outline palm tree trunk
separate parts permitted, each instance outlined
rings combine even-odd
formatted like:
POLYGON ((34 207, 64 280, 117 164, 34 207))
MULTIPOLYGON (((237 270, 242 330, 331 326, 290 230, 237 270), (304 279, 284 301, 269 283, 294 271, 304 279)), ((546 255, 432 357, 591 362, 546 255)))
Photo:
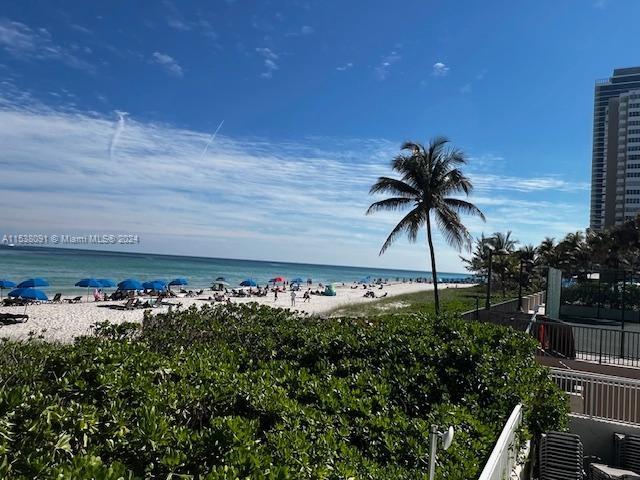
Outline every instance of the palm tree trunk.
POLYGON ((435 312, 438 316, 440 308, 438 291, 438 287, 436 265, 435 255, 433 245, 432 235, 431 231, 430 214, 428 214, 426 223, 427 229, 427 236, 430 253, 432 277, 434 288, 434 292, 435 312))

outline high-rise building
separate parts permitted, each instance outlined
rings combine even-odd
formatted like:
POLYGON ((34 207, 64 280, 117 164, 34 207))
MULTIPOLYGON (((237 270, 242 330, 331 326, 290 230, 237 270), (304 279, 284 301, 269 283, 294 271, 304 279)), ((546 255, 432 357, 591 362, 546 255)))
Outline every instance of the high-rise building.
POLYGON ((595 82, 593 143, 590 227, 595 231, 617 224, 634 217, 640 213, 640 67, 614 69, 613 77, 595 82))

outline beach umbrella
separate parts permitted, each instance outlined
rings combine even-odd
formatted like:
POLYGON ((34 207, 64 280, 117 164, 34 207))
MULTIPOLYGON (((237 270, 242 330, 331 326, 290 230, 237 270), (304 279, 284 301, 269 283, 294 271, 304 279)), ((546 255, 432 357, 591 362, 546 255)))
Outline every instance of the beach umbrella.
POLYGON ((240 286, 249 287, 255 287, 257 286, 257 282, 252 278, 247 278, 249 279, 246 279, 240 283, 240 286))
POLYGON ((226 278, 221 276, 219 277, 218 278, 217 276, 216 281, 226 281, 226 278))
POLYGON ((98 280, 93 278, 86 278, 79 281, 75 284, 76 287, 93 288, 99 288, 103 287, 102 283, 98 280))
POLYGON ((300 284, 304 283, 303 279, 301 277, 297 277, 291 280, 292 285, 293 284, 300 284))
POLYGON ((8 296, 14 298, 21 298, 25 299, 46 301, 48 298, 46 294, 43 291, 32 288, 18 288, 9 292, 8 296))
POLYGON ((45 287, 49 286, 49 284, 46 279, 35 277, 37 278, 34 278, 28 279, 18 284, 17 287, 19 289, 26 288, 41 287, 45 287))
POLYGON ((4 279, 0 279, 0 301, 2 298, 2 290, 16 287, 16 283, 9 280, 4 279))
POLYGON ((98 279, 98 280, 103 288, 112 288, 116 286, 116 284, 113 280, 109 279, 98 279))
POLYGON ((143 289, 147 290, 151 290, 158 291, 164 290, 168 287, 166 281, 160 280, 154 280, 152 281, 144 282, 142 285, 143 289))
POLYGON ((369 283, 371 279, 371 276, 369 275, 360 279, 360 283, 369 283))
POLYGON ((137 280, 133 279, 127 279, 122 281, 117 285, 119 290, 143 290, 144 288, 142 284, 137 280))
POLYGON ((269 280, 270 283, 280 283, 285 281, 285 279, 283 277, 279 276, 276 277, 269 280))
POLYGON ((177 286, 188 285, 188 281, 187 279, 183 277, 179 277, 169 282, 169 286, 177 286))
POLYGON ((87 303, 89 300, 90 292, 90 288, 102 288, 103 286, 99 279, 91 278, 86 278, 79 281, 74 285, 77 287, 82 287, 87 288, 87 303))

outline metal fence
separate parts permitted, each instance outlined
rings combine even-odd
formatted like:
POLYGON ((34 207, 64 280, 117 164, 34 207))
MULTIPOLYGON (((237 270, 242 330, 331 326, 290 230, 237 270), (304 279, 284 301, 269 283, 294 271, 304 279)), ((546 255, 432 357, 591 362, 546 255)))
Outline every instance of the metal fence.
MULTIPOLYGON (((517 298, 494 304, 492 304, 488 310, 481 306, 485 303, 480 302, 480 297, 478 297, 477 305, 476 309, 465 312, 461 314, 463 319, 471 321, 484 321, 493 323, 493 317, 496 317, 496 314, 504 314, 513 313, 518 311, 519 301, 517 298)), ((545 292, 539 292, 522 297, 522 306, 524 312, 537 311, 538 307, 545 301, 545 292)))
POLYGON ((517 405, 512 412, 504 427, 484 468, 478 480, 507 480, 511 478, 511 475, 518 461, 519 445, 517 433, 522 423, 523 418, 522 405, 517 405))
POLYGON ((572 412, 591 417, 633 424, 640 424, 640 380, 635 380, 612 376, 552 368, 551 375, 560 388, 571 395, 572 412))
POLYGON ((617 329, 595 327, 556 322, 534 320, 529 331, 540 343, 541 350, 539 354, 586 361, 602 364, 640 367, 640 332, 617 329))

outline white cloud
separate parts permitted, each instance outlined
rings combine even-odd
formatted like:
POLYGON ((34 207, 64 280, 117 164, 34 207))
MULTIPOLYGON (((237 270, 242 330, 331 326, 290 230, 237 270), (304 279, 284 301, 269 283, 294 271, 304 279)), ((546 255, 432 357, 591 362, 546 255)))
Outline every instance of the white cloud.
POLYGON ((441 62, 437 62, 433 65, 432 70, 432 75, 437 76, 445 76, 449 73, 450 69, 451 68, 441 62))
POLYGON ((183 70, 181 66, 177 62, 174 58, 169 55, 155 51, 153 54, 153 61, 158 64, 161 65, 171 74, 178 77, 183 77, 183 70))
POLYGON ((309 35, 314 33, 315 31, 315 30, 312 26, 304 25, 301 29, 301 33, 304 35, 309 35))
POLYGON ((471 93, 472 89, 472 85, 469 83, 467 83, 460 88, 460 92, 464 94, 466 94, 471 93))
POLYGON ((265 69, 260 75, 263 78, 272 78, 273 72, 279 69, 279 65, 277 63, 279 56, 269 48, 265 47, 263 48, 256 48, 256 52, 263 57, 263 65, 265 69))
MULTIPOLYGON (((410 247, 404 239, 381 258, 377 258, 380 246, 400 215, 394 212, 367 217, 363 214, 372 199, 367 190, 379 175, 392 175, 388 163, 398 151, 398 143, 380 139, 343 139, 312 137, 274 143, 268 139, 232 138, 220 134, 202 155, 211 134, 127 118, 126 127, 119 130, 116 152, 110 160, 109 149, 114 137, 114 117, 48 107, 25 99, 19 103, 0 96, 0 142, 4 151, 0 159, 0 188, 5 194, 0 223, 7 231, 79 234, 90 233, 133 233, 141 236, 140 251, 197 255, 413 268, 427 268, 423 241, 410 247)), ((565 202, 556 204, 538 199, 539 192, 571 191, 568 182, 556 177, 525 178, 471 173, 478 192, 474 198, 485 209, 490 222, 485 225, 474 219, 467 220, 474 234, 509 228, 521 239, 546 234, 560 235, 565 227, 575 228, 581 206, 565 202)), ((441 271, 461 271, 457 255, 436 236, 441 271)))
POLYGON ((33 29, 23 23, 14 21, 4 18, 0 18, 0 47, 13 56, 21 60, 52 60, 59 61, 71 67, 92 72, 94 68, 91 64, 78 56, 73 52, 87 50, 76 46, 66 47, 55 44, 49 31, 44 28, 33 29))
POLYGON ((353 63, 351 62, 349 62, 345 64, 337 67, 336 68, 337 71, 345 71, 350 69, 353 68, 353 63))
POLYGON ((400 61, 402 57, 398 52, 392 51, 391 53, 385 56, 375 70, 375 74, 377 79, 381 81, 385 80, 389 76, 391 69, 392 65, 400 61))

